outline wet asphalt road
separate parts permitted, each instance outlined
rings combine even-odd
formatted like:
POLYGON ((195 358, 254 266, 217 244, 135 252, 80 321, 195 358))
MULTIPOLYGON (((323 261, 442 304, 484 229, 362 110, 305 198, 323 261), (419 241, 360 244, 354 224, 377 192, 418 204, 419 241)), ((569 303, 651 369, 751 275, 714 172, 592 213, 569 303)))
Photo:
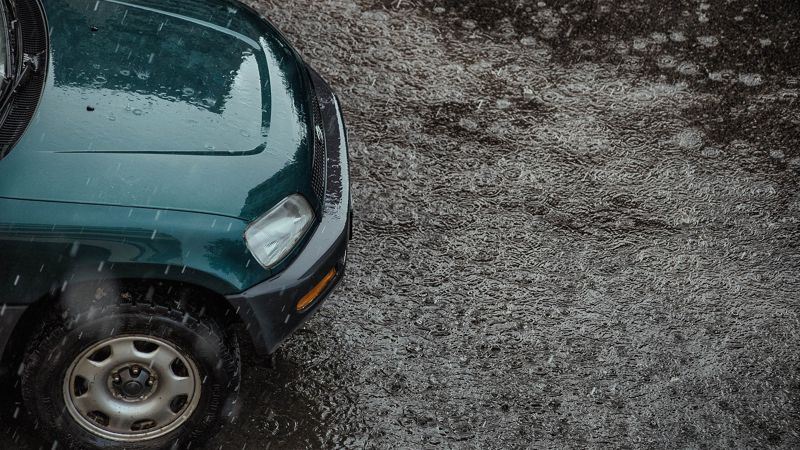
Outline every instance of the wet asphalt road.
MULTIPOLYGON (((357 216, 347 281, 314 320, 282 349, 275 370, 246 364, 240 413, 209 448, 606 447, 800 447, 800 4, 795 1, 699 1, 347 0, 251 1, 271 18, 333 84, 345 105, 351 133, 353 184, 357 216)), ((0 447, 49 448, 8 418, 0 447)))

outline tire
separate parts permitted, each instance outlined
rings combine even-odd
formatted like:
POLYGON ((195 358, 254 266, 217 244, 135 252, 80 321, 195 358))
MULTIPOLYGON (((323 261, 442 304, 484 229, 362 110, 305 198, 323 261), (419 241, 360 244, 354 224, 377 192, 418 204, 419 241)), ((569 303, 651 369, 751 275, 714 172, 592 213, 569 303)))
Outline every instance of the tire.
POLYGON ((226 335, 213 320, 193 313, 150 304, 124 304, 98 307, 73 317, 52 317, 44 323, 38 336, 28 346, 21 375, 21 388, 25 406, 35 424, 60 445, 70 448, 113 448, 150 449, 200 447, 217 431, 235 402, 240 380, 240 358, 235 337, 226 335), (130 404, 134 408, 154 404, 152 415, 164 416, 163 420, 143 420, 131 425, 125 422, 141 413, 123 413, 130 404), (141 348, 164 357, 153 357, 150 365, 131 363, 118 364, 120 360, 139 358, 141 348), (129 396, 130 386, 145 386, 142 397, 129 396), (171 391, 187 392, 170 400, 171 391), (173 379, 180 380, 178 388, 172 389, 170 384, 173 379), (74 375, 96 369, 93 376, 74 375), (148 381, 133 380, 133 374, 146 377, 148 381), (125 350, 132 345, 137 351, 129 356, 125 350), (161 411, 167 400, 171 413, 161 411), (87 413, 98 402, 105 405, 87 413), (178 355, 171 364, 165 363, 172 355, 178 355), (86 364, 87 359, 100 362, 86 364))

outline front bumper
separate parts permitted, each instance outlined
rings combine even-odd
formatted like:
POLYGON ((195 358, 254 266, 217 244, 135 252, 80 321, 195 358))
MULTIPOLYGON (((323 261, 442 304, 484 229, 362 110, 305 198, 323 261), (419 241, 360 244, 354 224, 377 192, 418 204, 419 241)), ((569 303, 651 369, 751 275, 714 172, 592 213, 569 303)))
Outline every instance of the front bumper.
POLYGON ((326 158, 325 191, 320 222, 302 251, 286 269, 274 277, 242 293, 228 296, 229 301, 237 311, 253 341, 256 352, 262 355, 271 355, 285 339, 311 317, 343 277, 346 263, 346 251, 351 235, 351 214, 348 153, 346 131, 338 101, 328 85, 317 73, 311 70, 311 77, 319 102, 325 139, 326 158), (310 307, 302 311, 296 311, 296 302, 307 293, 329 273, 335 267, 337 275, 310 307))

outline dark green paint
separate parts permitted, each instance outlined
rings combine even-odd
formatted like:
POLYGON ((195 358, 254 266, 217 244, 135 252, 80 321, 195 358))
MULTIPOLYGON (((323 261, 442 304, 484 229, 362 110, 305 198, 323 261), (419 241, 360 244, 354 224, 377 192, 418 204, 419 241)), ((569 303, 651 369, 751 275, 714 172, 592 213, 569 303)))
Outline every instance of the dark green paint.
POLYGON ((290 193, 310 193, 308 176, 310 160, 306 74, 299 59, 271 27, 235 4, 217 0, 132 0, 128 3, 107 0, 48 0, 44 3, 51 33, 51 48, 47 82, 39 110, 23 138, 0 165, 0 195, 17 198, 196 211, 252 220, 290 193))
POLYGON ((2 303, 28 303, 36 300, 51 289, 62 290, 73 284, 105 278, 144 278, 191 282, 222 293, 237 292, 262 280, 266 273, 251 257, 240 237, 247 224, 239 219, 177 211, 109 206, 12 200, 0 198, 0 209, 3 213, 3 222, 0 226, 0 253, 4 262, 0 266, 0 291, 4 293, 2 303))
POLYGON ((242 240, 246 225, 288 195, 299 191, 311 199, 310 172, 309 84, 305 66, 277 31, 246 8, 225 0, 43 0, 52 38, 46 85, 37 113, 22 139, 0 163, 0 292, 6 293, 0 303, 28 303, 51 289, 62 289, 72 283, 108 277, 141 277, 192 282, 222 293, 239 292, 272 275, 253 261, 242 240))

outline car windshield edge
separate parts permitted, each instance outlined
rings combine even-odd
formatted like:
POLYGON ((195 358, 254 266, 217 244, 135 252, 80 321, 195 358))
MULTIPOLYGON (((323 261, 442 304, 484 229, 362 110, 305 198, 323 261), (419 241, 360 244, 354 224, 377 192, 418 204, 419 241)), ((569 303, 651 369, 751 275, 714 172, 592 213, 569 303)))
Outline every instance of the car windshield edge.
POLYGON ((9 92, 14 83, 17 74, 16 72, 20 66, 19 61, 22 55, 21 48, 21 37, 19 33, 19 26, 16 17, 16 6, 14 0, 3 0, 0 4, 0 13, 2 16, 0 38, 0 52, 3 53, 1 61, 3 65, 0 69, 0 79, 2 83, 2 93, 0 97, 1 102, 0 107, 4 107, 9 99, 9 92))

